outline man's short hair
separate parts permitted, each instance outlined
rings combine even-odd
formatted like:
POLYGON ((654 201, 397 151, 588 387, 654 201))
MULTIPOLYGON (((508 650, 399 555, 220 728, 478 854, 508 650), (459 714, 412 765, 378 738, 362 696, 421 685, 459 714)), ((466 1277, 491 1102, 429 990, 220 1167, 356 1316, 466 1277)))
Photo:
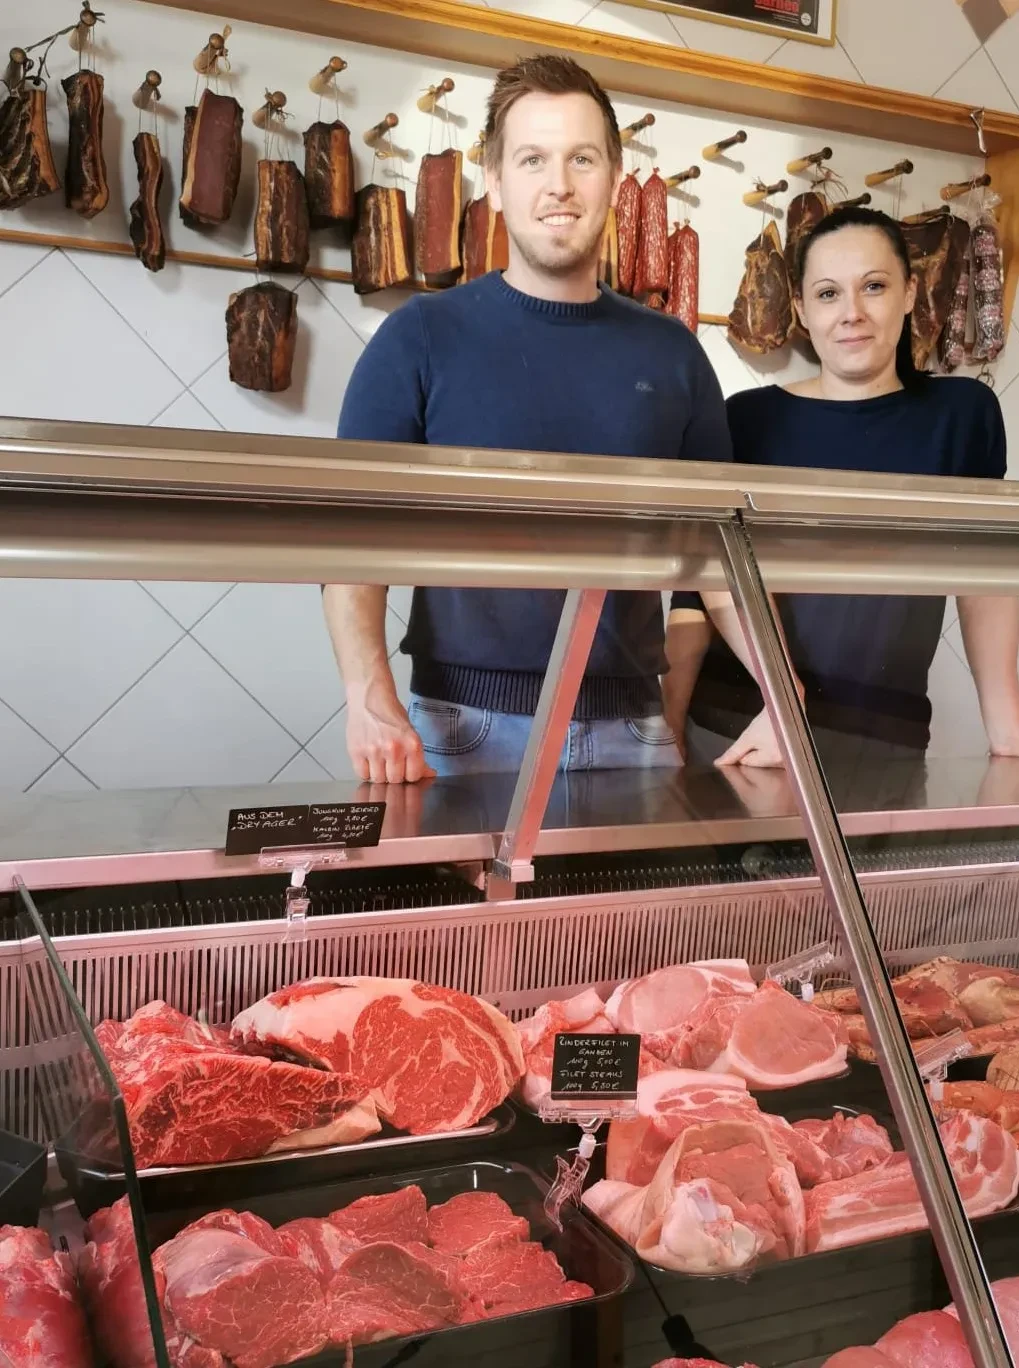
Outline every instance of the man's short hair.
POLYGON ((485 131, 485 165, 496 170, 502 163, 505 122, 510 109, 524 96, 533 93, 560 95, 578 93, 590 96, 599 105, 604 118, 609 156, 615 166, 621 166, 623 160, 621 139, 614 109, 606 92, 590 73, 573 59, 561 55, 550 54, 528 57, 498 73, 488 104, 488 116, 485 131))

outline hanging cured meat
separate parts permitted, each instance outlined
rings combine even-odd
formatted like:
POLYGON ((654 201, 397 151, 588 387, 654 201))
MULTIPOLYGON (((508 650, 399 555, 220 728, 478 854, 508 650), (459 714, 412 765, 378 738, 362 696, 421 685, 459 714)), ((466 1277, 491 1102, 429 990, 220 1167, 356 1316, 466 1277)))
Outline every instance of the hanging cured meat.
POLYGON ((463 278, 464 284, 493 270, 504 271, 509 265, 508 238, 502 213, 493 209, 486 195, 479 199, 469 201, 464 211, 463 226, 463 278))
POLYGON ((236 99, 204 90, 197 107, 189 106, 185 112, 183 186, 180 199, 181 216, 187 223, 218 224, 228 220, 233 208, 239 184, 241 165, 243 110, 236 99))
POLYGON ((53 159, 48 131, 45 88, 22 85, 16 88, 0 106, 0 210, 16 208, 35 198, 51 193, 59 188, 60 182, 53 159))
POLYGON ((642 194, 640 184, 635 174, 631 172, 622 180, 616 206, 618 244, 619 276, 618 290, 624 294, 632 295, 635 287, 640 239, 642 206, 642 194))
POLYGON ((619 246, 617 216, 615 207, 610 207, 603 234, 598 271, 598 279, 614 290, 619 290, 619 246))
POLYGON ((953 229, 953 251, 960 254, 961 260, 947 320, 940 339, 940 357, 942 368, 946 373, 952 373, 964 360, 971 285, 970 251, 970 226, 965 220, 956 217, 953 229))
POLYGON ((309 260, 309 216, 303 175, 292 160, 262 160, 258 164, 258 192, 254 230, 256 261, 261 271, 303 272, 309 260))
POLYGON ((763 355, 779 349, 788 341, 793 329, 793 314, 791 288, 780 237, 775 222, 769 221, 764 231, 747 249, 744 275, 728 323, 728 335, 731 340, 752 353, 763 355))
POLYGON ((699 236, 687 221, 683 226, 677 226, 669 239, 669 252, 670 270, 666 311, 679 318, 695 335, 698 327, 699 315, 699 236))
POLYGON ((69 121, 68 150, 65 177, 65 198, 67 206, 89 220, 108 205, 109 193, 103 148, 104 78, 93 71, 82 70, 64 79, 61 83, 67 98, 69 121))
POLYGON ((415 266, 428 285, 439 287, 454 285, 462 272, 460 249, 460 229, 462 214, 462 152, 448 149, 438 154, 427 154, 422 159, 417 185, 414 224, 415 266))
POLYGON ((161 270, 165 263, 165 242, 159 207, 159 196, 163 181, 163 163, 158 139, 152 133, 140 132, 135 137, 132 144, 138 176, 139 196, 130 206, 129 231, 136 255, 147 269, 154 272, 161 270))
POLYGON ((370 185, 358 193, 358 226, 353 240, 352 269, 355 291, 362 295, 409 282, 413 277, 413 265, 410 247, 410 227, 405 192, 401 189, 370 185))
POLYGON ((249 287, 231 296, 226 313, 230 379, 239 386, 256 391, 279 392, 290 387, 297 332, 297 301, 295 292, 269 281, 249 287))
POLYGON ((935 352, 952 306, 959 274, 962 268, 962 258, 953 247, 953 220, 951 214, 943 210, 936 210, 909 217, 901 225, 909 246, 913 271, 917 278, 917 295, 912 316, 913 349, 914 361, 918 369, 925 370, 935 352))
POLYGON ((972 230, 972 246, 975 322, 976 326, 973 356, 975 360, 994 361, 1005 346, 1005 330, 1003 300, 1003 274, 1002 251, 997 228, 992 216, 986 212, 972 230))
POLYGON ((644 185, 641 194, 640 234, 638 248, 638 259, 634 294, 664 294, 669 284, 668 218, 667 187, 656 168, 644 185))
POLYGON ((343 122, 337 120, 331 123, 315 122, 304 133, 305 157, 305 179, 311 228, 315 229, 336 226, 348 232, 352 229, 356 215, 354 167, 349 130, 343 122))
POLYGON ((799 289, 798 269, 800 245, 813 228, 830 212, 831 206, 825 196, 815 189, 794 196, 787 209, 787 226, 785 258, 789 278, 795 290, 799 289))

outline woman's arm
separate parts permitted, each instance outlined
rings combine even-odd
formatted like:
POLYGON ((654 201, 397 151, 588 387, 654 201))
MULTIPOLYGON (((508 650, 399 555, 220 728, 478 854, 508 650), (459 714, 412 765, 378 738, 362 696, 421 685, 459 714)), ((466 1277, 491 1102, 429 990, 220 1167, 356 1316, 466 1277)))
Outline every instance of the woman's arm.
POLYGON ((704 657, 711 639, 711 626, 705 613, 696 607, 673 608, 669 614, 666 627, 665 653, 670 669, 661 681, 665 719, 675 733, 677 746, 684 760, 686 756, 684 735, 689 706, 704 657))
POLYGON ((982 717, 991 755, 1019 756, 1019 607, 1019 599, 1009 596, 968 596, 957 599, 961 632, 967 659, 977 692, 982 717))

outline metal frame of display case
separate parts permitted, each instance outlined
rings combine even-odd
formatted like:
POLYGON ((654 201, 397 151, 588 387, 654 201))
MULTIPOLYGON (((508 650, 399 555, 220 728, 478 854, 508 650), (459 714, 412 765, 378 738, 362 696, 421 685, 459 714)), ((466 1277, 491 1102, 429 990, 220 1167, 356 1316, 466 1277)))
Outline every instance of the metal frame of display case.
POLYGON ((567 589, 561 621, 488 889, 501 902, 527 876, 606 589, 730 589, 740 616, 832 913, 845 945, 866 1020, 948 1280, 978 1368, 1007 1368, 1012 1364, 986 1275, 899 1013, 835 808, 819 763, 767 591, 946 593, 1019 593, 1019 560, 1011 534, 1019 530, 1019 491, 976 481, 918 479, 702 465, 273 439, 0 420, 0 575, 180 578, 277 581, 387 583, 567 589))

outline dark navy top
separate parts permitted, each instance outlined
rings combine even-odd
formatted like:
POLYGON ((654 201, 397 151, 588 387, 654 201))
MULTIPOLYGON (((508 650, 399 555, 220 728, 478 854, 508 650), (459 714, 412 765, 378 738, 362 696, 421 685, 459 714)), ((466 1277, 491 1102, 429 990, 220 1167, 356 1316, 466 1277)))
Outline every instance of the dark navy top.
MULTIPOLYGON (((726 402, 737 463, 866 471, 892 474, 1003 478, 1006 467, 1005 431, 999 403, 990 388, 975 379, 925 377, 914 387, 869 400, 835 401, 797 396, 773 385, 736 394, 726 402)), ((929 669, 942 631, 945 601, 942 597, 815 595, 777 596, 792 660, 805 686, 808 715, 814 725, 924 748, 928 744, 931 709, 927 694, 929 669)), ((705 660, 690 709, 696 723, 734 737, 762 706, 759 689, 728 647, 716 636, 705 660)))
MULTIPOLYGON (((701 345, 681 322, 604 289, 593 303, 564 305, 517 292, 495 271, 467 285, 411 299, 383 323, 356 365, 345 395, 337 433, 340 438, 592 455, 724 461, 732 457, 721 389, 701 345)), ((414 592, 410 623, 401 649, 413 658, 411 687, 415 692, 449 702, 519 713, 533 713, 561 613, 564 591, 419 588, 414 592)), ((574 714, 582 718, 610 718, 661 712, 658 676, 666 670, 661 596, 653 592, 613 592, 608 596, 574 714)), ((535 558, 541 557, 542 522, 535 521, 535 558)))

